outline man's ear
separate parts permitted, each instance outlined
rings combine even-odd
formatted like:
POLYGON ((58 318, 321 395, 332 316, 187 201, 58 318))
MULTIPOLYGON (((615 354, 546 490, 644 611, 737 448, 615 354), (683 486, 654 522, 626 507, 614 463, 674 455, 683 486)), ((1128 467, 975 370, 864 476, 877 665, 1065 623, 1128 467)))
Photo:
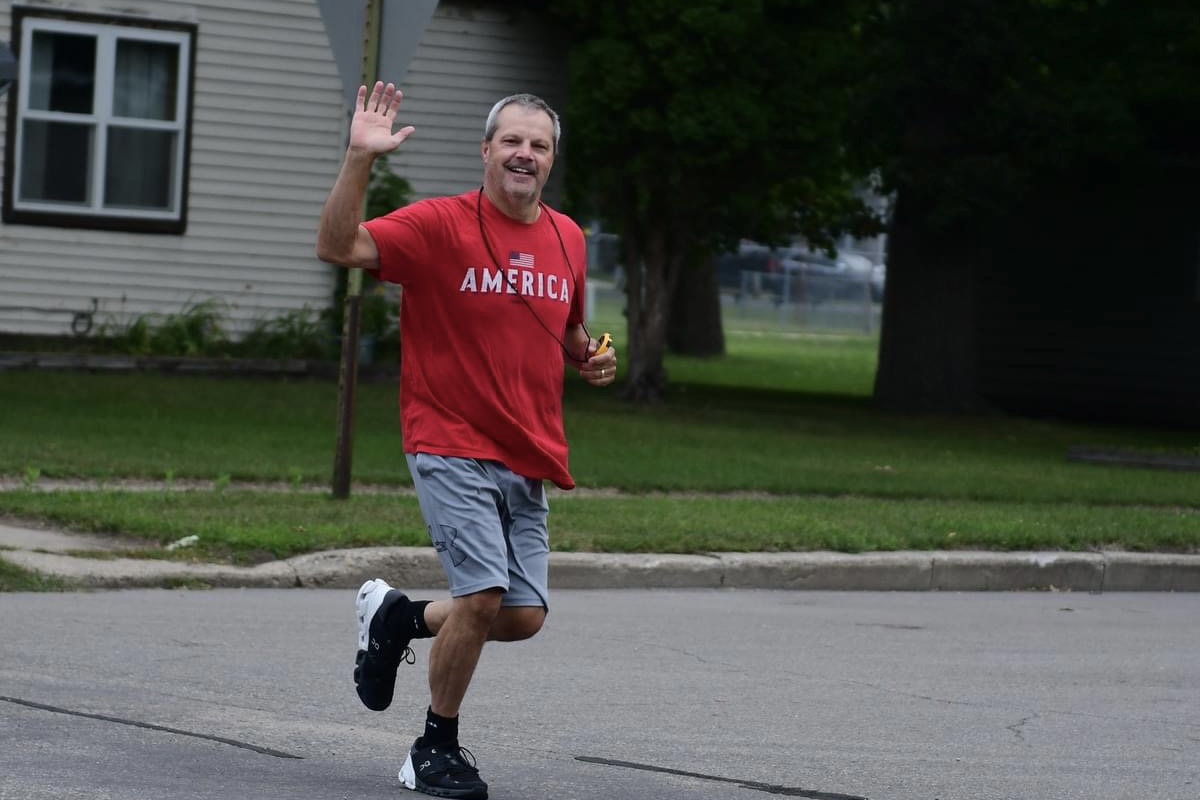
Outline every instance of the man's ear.
POLYGON ((490 144, 486 139, 481 142, 481 157, 483 162, 486 163, 490 144))

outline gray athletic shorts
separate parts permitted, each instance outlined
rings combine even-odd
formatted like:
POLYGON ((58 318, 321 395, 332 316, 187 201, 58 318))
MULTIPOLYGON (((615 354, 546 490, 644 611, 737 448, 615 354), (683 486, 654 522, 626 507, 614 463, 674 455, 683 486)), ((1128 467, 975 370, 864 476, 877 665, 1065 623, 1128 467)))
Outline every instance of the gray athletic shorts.
POLYGON ((405 455, 430 537, 448 579, 451 595, 459 597, 494 588, 504 589, 502 606, 539 606, 548 609, 548 569, 549 541, 547 523, 548 508, 543 482, 522 477, 498 462, 418 453, 405 455))

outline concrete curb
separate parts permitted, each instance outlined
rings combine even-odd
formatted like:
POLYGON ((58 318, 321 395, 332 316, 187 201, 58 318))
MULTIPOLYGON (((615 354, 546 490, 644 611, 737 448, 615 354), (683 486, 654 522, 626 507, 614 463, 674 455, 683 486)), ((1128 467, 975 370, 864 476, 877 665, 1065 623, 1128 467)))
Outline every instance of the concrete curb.
MULTIPOLYGON (((798 590, 871 591, 1016 591, 1028 590, 1094 592, 1131 591, 1200 592, 1200 555, 1109 553, 920 551, 853 554, 830 552, 786 553, 713 553, 700 555, 552 553, 550 585, 556 589, 744 588, 798 590)), ((381 576, 402 587, 445 588, 445 581, 434 549, 393 547, 326 551, 251 567, 116 557, 91 558, 43 551, 0 550, 0 559, 39 573, 60 578, 74 587, 96 589, 187 586, 259 588, 355 588, 368 578, 381 576)))

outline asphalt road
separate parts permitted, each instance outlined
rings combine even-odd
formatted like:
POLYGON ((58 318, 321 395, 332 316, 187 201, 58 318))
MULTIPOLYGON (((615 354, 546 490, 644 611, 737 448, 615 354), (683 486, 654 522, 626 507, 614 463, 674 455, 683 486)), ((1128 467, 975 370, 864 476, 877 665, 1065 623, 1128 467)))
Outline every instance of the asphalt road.
MULTIPOLYGON (((462 716, 462 740, 476 755, 494 800, 683 800, 757 800, 775 796, 838 800, 1004 800, 1196 800, 1200 787, 1200 594, 946 593, 858 593, 736 590, 558 591, 545 631, 529 643, 489 646, 462 716)), ((426 642, 418 643, 418 666, 404 668, 395 707, 379 714, 360 707, 353 690, 353 590, 185 590, 0 595, 0 799, 408 798, 394 776, 424 717, 426 642)))

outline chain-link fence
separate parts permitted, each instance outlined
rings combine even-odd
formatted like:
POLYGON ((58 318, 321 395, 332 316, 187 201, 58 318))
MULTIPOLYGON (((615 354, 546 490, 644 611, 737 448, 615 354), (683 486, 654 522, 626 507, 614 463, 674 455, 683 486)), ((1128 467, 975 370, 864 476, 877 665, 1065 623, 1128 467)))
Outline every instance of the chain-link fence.
POLYGON ((727 329, 781 329, 785 330, 878 333, 881 323, 882 282, 869 274, 832 274, 774 273, 743 271, 739 288, 722 290, 723 319, 727 329))
MULTIPOLYGON (((770 289, 771 281, 757 281, 754 276, 774 278, 779 276, 747 273, 747 291, 721 290, 722 322, 726 331, 764 331, 878 334, 881 324, 881 304, 869 292, 859 296, 822 296, 816 280, 808 283, 803 294, 798 286, 787 285, 786 290, 774 291, 770 289)), ((607 276, 598 276, 588 282, 588 320, 599 320, 609 325, 623 323, 626 300, 624 289, 607 276)))
MULTIPOLYGON (((884 269, 870 259, 860 258, 867 266, 815 256, 787 261, 777 258, 778 252, 764 246, 747 246, 718 260, 717 268, 721 297, 723 323, 726 330, 773 330, 877 334, 881 325, 884 269)), ((622 317, 625 305, 623 268, 620 263, 620 239, 613 234, 593 233, 588 236, 589 290, 589 319, 598 313, 603 317, 622 317)))

